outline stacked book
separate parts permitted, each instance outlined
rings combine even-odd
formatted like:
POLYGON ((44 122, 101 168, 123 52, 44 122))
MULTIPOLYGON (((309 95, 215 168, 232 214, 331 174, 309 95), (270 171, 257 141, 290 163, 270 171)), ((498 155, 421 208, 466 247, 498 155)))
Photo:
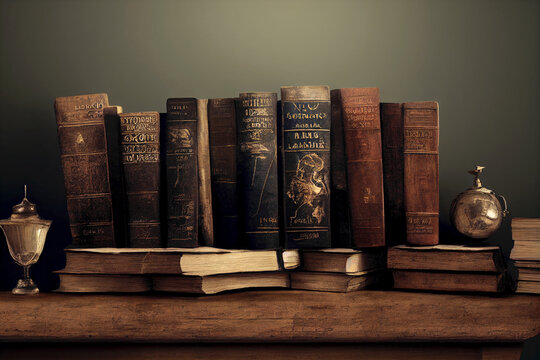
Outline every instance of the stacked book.
POLYGON ((383 278, 385 257, 383 250, 360 251, 360 250, 333 248, 335 249, 305 250, 302 253, 302 262, 301 271, 294 271, 290 273, 290 281, 292 289, 337 292, 348 292, 360 290, 377 283, 383 278))
POLYGON ((164 249, 128 249, 108 248, 74 249, 66 250, 66 267, 58 272, 60 279, 60 286, 56 291, 63 292, 135 293, 153 291, 201 294, 212 294, 230 290, 249 288, 289 288, 289 277, 285 270, 297 268, 300 262, 299 252, 295 250, 261 250, 257 251, 235 250, 226 250, 207 247, 193 249, 172 248, 164 249))
POLYGON ((504 291, 507 285, 506 266, 500 247, 489 246, 483 247, 475 247, 444 245, 421 247, 416 247, 401 245, 388 249, 388 268, 392 270, 395 288, 400 289, 427 291, 500 293, 504 291))
POLYGON ((512 235, 514 242, 514 246, 511 253, 511 258, 514 262, 519 272, 517 290, 518 293, 529 293, 540 294, 540 219, 536 218, 514 218, 512 221, 512 235))

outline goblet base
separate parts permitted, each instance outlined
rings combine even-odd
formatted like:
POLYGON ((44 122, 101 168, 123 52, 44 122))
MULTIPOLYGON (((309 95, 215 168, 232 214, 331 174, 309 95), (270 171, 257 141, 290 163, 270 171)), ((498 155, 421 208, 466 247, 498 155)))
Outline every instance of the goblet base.
POLYGON ((17 285, 12 291, 12 294, 21 295, 30 295, 39 293, 39 289, 38 288, 35 284, 32 279, 19 279, 17 285))

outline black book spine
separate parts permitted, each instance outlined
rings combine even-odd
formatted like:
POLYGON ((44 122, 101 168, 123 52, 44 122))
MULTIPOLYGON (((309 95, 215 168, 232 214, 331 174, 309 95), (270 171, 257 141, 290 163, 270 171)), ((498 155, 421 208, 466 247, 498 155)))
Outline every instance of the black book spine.
POLYGON ((331 246, 330 221, 330 131, 331 120, 329 88, 325 86, 291 86, 281 88, 282 101, 282 132, 284 196, 285 247, 290 248, 323 248, 331 246))
POLYGON ((167 247, 196 247, 198 243, 198 172, 197 149, 197 100, 193 98, 173 98, 167 100, 166 156, 167 208, 167 247))
POLYGON ((212 197, 215 246, 219 248, 240 248, 238 225, 237 162, 237 141, 235 100, 231 98, 224 98, 220 99, 208 99, 208 116, 212 197))
POLYGON ((243 93, 239 96, 237 118, 238 159, 238 179, 243 213, 244 239, 247 248, 252 249, 275 248, 279 247, 279 224, 277 156, 277 133, 276 129, 277 107, 277 93, 243 93))

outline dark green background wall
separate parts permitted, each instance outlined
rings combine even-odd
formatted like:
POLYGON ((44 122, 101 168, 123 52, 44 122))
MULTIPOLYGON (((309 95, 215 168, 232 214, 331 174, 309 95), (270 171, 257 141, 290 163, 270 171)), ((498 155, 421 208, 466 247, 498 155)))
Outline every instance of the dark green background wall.
MULTIPOLYGON (((39 204, 41 215, 56 220, 43 257, 34 272, 44 287, 51 286, 51 279, 39 274, 61 266, 61 249, 68 241, 64 189, 53 107, 54 97, 107 91, 111 103, 124 106, 125 111, 164 110, 167 96, 230 97, 242 91, 278 91, 281 85, 306 84, 328 84, 331 88, 376 86, 380 88, 382 101, 438 100, 440 104, 440 194, 443 237, 448 238, 448 208, 453 197, 471 184, 471 176, 465 172, 477 164, 486 166, 484 185, 506 195, 513 216, 540 217, 540 42, 540 1, 435 0, 389 1, 256 1, 1 1, 0 106, 0 217, 5 219, 22 195, 22 184, 29 184, 31 200, 39 204)), ((507 253, 512 245, 508 222, 492 241, 501 244, 507 253)), ((14 272, 2 240, 0 247, 3 273, 14 272)), ((9 287, 15 276, 4 276, 4 284, 9 287)))

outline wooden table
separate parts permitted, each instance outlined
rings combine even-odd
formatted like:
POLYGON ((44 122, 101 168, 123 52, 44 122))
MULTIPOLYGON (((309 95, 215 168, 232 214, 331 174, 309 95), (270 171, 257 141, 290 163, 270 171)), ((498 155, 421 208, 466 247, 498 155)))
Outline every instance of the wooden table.
POLYGON ((344 294, 301 291, 250 291, 202 297, 149 294, 145 295, 105 295, 41 294, 34 296, 14 296, 9 293, 0 293, 0 339, 5 357, 50 353, 66 355, 71 351, 79 358, 105 358, 114 354, 115 358, 141 359, 182 357, 187 358, 260 358, 264 359, 297 358, 310 358, 445 359, 518 359, 522 342, 540 333, 540 297, 519 295, 495 297, 475 295, 455 295, 386 291, 363 291, 344 294), (104 342, 109 344, 98 347, 88 342, 104 342), (83 342, 76 345, 66 345, 65 342, 83 342), (38 342, 29 348, 28 341, 38 342))

